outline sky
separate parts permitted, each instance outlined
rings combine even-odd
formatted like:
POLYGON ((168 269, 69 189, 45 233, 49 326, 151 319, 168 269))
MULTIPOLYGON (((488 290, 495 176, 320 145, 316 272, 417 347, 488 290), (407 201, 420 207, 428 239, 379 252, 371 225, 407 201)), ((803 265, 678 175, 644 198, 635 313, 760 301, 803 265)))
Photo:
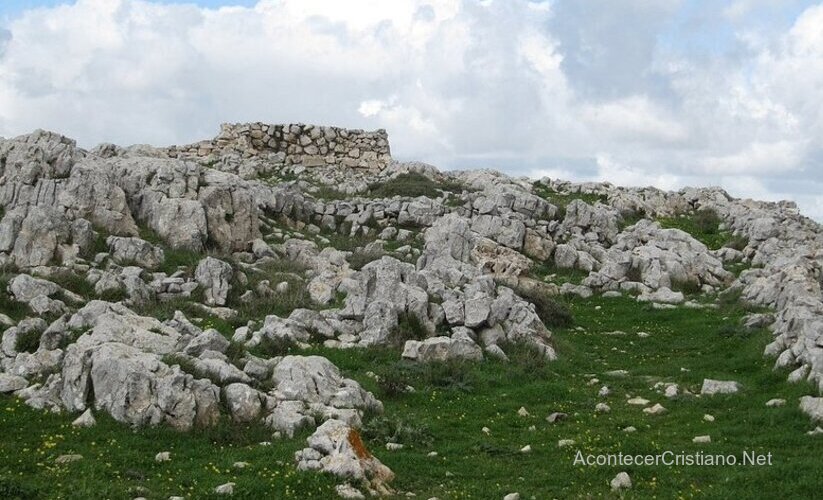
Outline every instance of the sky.
POLYGON ((13 137, 40 128, 61 132, 88 148, 100 143, 169 145, 214 137, 222 122, 310 123, 369 129, 386 128, 395 158, 428 162, 442 169, 494 168, 510 174, 664 188, 719 185, 736 197, 796 200, 803 213, 823 221, 823 2, 792 0, 288 0, 0 0, 0 136, 13 137))

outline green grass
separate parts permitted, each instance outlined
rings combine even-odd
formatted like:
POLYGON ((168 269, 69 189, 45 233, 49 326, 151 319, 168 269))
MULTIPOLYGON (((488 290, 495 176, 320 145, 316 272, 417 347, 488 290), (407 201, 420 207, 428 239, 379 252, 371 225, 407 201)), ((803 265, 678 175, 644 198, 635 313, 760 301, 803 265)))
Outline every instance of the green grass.
MULTIPOLYGON (((823 440, 804 434, 812 426, 797 408, 798 397, 812 393, 810 386, 786 384, 786 372, 772 370, 773 361, 761 357, 770 336, 766 331, 745 332, 735 327, 747 309, 730 293, 716 310, 658 310, 627 298, 570 299, 567 304, 576 321, 573 327, 552 329, 560 360, 550 363, 537 359, 524 345, 507 345, 513 362, 445 363, 422 366, 400 361, 397 350, 333 350, 318 348, 305 352, 324 355, 384 401, 385 415, 367 417, 363 434, 371 450, 398 475, 392 486, 403 492, 412 491, 420 498, 498 498, 517 490, 523 498, 569 498, 610 497, 608 482, 621 470, 629 473, 635 486, 626 498, 759 498, 779 490, 780 498, 813 498, 818 496, 823 469, 823 440), (577 450, 586 453, 657 453, 665 451, 739 454, 746 450, 773 454, 772 467, 582 466, 573 463, 577 450), (703 378, 732 379, 743 384, 742 394, 701 398, 683 395, 671 401, 651 389, 656 381, 670 381, 697 393, 703 378), (625 403, 626 394, 643 397, 666 407, 670 413, 654 418, 625 403), (568 421, 549 425, 544 418, 555 410, 569 413, 568 421), (765 401, 779 397, 789 401, 784 408, 765 408, 765 401), (593 406, 602 400, 612 407, 610 414, 596 414, 593 406), (711 434, 712 444, 692 444, 693 436, 711 434), (607 377, 605 371, 628 369, 626 378, 607 377), (604 399, 597 396, 598 387, 607 384, 613 394, 604 399), (403 450, 385 451, 387 440, 405 444, 403 450), (577 445, 559 450, 558 439, 574 439, 577 445), (639 431, 627 435, 620 430, 632 424, 639 431), (516 415, 521 405, 530 412, 528 418, 516 415), (526 444, 533 448, 529 455, 518 452, 526 444), (702 420, 707 412, 717 419, 711 423, 702 420), (647 339, 636 336, 639 330, 651 334, 647 339), (627 335, 603 335, 619 329, 627 335), (381 383, 366 374, 376 372, 381 383), (589 385, 591 375, 601 382, 589 385)), ((217 429, 183 435, 163 428, 133 431, 99 414, 97 428, 77 430, 68 425, 72 417, 35 412, 9 396, 0 398, 0 491, 31 498, 129 498, 140 495, 158 499, 181 493, 203 499, 215 485, 235 480, 235 498, 334 498, 330 488, 338 482, 322 475, 294 472, 293 452, 304 446, 304 436, 263 447, 254 444, 270 438, 266 429, 223 424, 217 429), (55 456, 80 452, 82 461, 62 466, 53 465, 55 456), (153 462, 155 452, 171 450, 172 462, 160 464, 153 462), (234 461, 249 461, 252 467, 238 472, 230 467, 234 461)))
POLYGON ((565 269, 556 267, 554 263, 544 262, 539 263, 535 262, 529 272, 530 277, 541 280, 544 280, 549 277, 548 281, 559 285, 566 283, 579 284, 589 275, 588 271, 577 269, 565 269))
POLYGON ((574 200, 581 200, 592 205, 598 202, 606 203, 607 197, 604 195, 585 193, 561 193, 538 181, 533 184, 534 193, 559 208, 557 218, 563 218, 567 205, 574 200))
POLYGON ((31 311, 27 305, 21 302, 16 301, 12 295, 8 290, 8 285, 11 280, 16 274, 11 269, 7 270, 4 269, 0 271, 0 311, 8 316, 14 321, 18 321, 26 317, 31 311))
POLYGON ((746 246, 747 242, 745 238, 733 235, 730 231, 720 230, 721 219, 713 210, 700 210, 691 214, 674 217, 663 217, 657 219, 662 228, 671 228, 683 230, 699 241, 705 244, 709 249, 716 250, 726 246, 740 250, 746 246))
POLYGON ((395 196, 412 197, 425 196, 431 198, 436 198, 440 197, 442 191, 453 193, 461 193, 466 188, 460 183, 449 180, 438 182, 431 179, 422 174, 416 173, 402 173, 391 179, 378 183, 372 184, 369 188, 368 196, 375 198, 390 198, 395 196))
POLYGON ((0 442, 0 495, 5 499, 67 498, 74 499, 146 497, 156 499, 177 495, 193 498, 226 498, 212 494, 213 487, 231 481, 238 483, 234 498, 333 498, 335 482, 328 476, 296 472, 291 456, 298 441, 273 441, 271 446, 260 446, 260 442, 271 441, 271 431, 259 426, 244 426, 225 421, 214 428, 182 433, 161 427, 132 431, 102 414, 96 415, 98 423, 93 429, 72 428, 66 416, 33 411, 12 397, 5 396, 0 399, 0 427, 5 435, 0 442), (60 454, 78 453, 84 457, 81 461, 57 466, 53 460, 60 454), (162 451, 171 451, 171 462, 156 463, 153 456, 162 451), (240 460, 250 464, 246 469, 236 469, 231 466, 240 460))
POLYGON ((204 256, 197 252, 184 249, 176 249, 168 246, 162 238, 152 229, 145 225, 139 225, 138 228, 140 238, 154 245, 162 248, 164 252, 164 261, 156 271, 172 274, 181 269, 189 273, 193 272, 193 270, 204 256))

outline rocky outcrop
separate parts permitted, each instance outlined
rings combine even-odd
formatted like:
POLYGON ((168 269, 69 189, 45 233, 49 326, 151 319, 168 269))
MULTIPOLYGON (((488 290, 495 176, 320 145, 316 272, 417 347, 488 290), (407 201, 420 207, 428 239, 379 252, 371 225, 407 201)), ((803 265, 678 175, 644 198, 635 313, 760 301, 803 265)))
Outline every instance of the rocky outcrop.
POLYGON ((308 470, 321 471, 355 483, 362 483, 374 495, 386 495, 393 494, 388 483, 394 479, 394 473, 369 452, 357 431, 344 422, 332 419, 320 426, 307 440, 308 447, 294 454, 298 470, 308 470))
MULTIPOLYGON (((357 431, 366 413, 381 413, 383 404, 324 357, 294 355, 296 349, 322 345, 327 348, 392 348, 398 357, 415 362, 506 360, 513 343, 525 343, 550 360, 557 358, 551 332, 538 316, 551 317, 541 299, 556 294, 619 296, 627 293, 655 308, 712 307, 708 298, 730 298, 773 309, 773 313, 746 317, 745 329, 770 328, 775 336, 765 351, 793 382, 811 381, 823 393, 823 232, 818 224, 800 216, 792 204, 735 200, 719 188, 686 188, 676 192, 544 179, 539 183, 490 171, 442 173, 429 164, 392 162, 385 131, 367 132, 329 127, 253 124, 224 126, 218 138, 186 146, 165 147, 102 145, 87 152, 65 137, 43 131, 0 142, 0 264, 8 271, 8 311, 1 311, 0 392, 13 394, 37 409, 84 414, 77 425, 93 425, 92 413, 104 412, 128 426, 167 425, 183 431, 216 424, 222 413, 238 423, 263 423, 279 436, 291 437, 304 428, 314 432, 296 458, 299 468, 329 472, 373 494, 388 494, 392 473, 365 449, 357 431), (657 218, 691 217, 710 211, 720 217, 720 230, 736 236, 725 248, 711 249, 683 230, 663 228, 657 218), (428 195, 379 198, 374 184, 418 182, 428 195), (166 322, 143 315, 157 309, 166 319, 169 302, 192 314, 191 321, 179 310, 166 322), (736 277, 729 269, 751 266, 736 277)), ((741 389, 735 382, 705 379, 701 395, 730 394, 741 389)), ((820 413, 819 397, 803 397, 800 408, 816 420, 820 413)), ((648 415, 666 412, 659 404, 644 410, 648 415)))

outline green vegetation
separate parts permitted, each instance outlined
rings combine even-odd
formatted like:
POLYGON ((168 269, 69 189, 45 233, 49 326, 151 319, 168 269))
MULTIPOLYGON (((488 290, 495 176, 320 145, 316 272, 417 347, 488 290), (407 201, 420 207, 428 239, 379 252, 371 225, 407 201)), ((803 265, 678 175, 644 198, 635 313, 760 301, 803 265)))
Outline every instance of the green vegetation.
POLYGON ((564 283, 580 284, 584 278, 588 276, 589 272, 578 269, 569 269, 559 268, 552 262, 535 262, 529 272, 529 276, 536 279, 548 281, 560 285, 564 283))
POLYGON ((351 198, 352 196, 331 186, 324 184, 319 186, 318 186, 316 190, 311 193, 314 198, 330 201, 337 200, 343 200, 351 198))
POLYGON ((548 327, 568 327, 572 325, 574 321, 571 312, 566 304, 553 297, 538 292, 531 288, 515 287, 514 290, 519 296, 534 304, 536 313, 543 323, 548 327))
POLYGON ((564 217, 566 208, 569 203, 575 200, 581 200, 589 204, 594 204, 598 202, 606 203, 607 199, 605 195, 585 193, 561 193, 538 181, 533 184, 534 193, 559 208, 556 218, 560 219, 564 217))
POLYGON ((19 352, 23 352, 34 353, 39 347, 42 332, 35 330, 30 330, 24 333, 18 332, 14 344, 14 349, 19 352))
POLYGON ((15 398, 4 396, 1 400, 0 429, 5 431, 0 444, 0 497, 7 499, 65 498, 70 499, 149 497, 162 498, 177 495, 193 498, 224 498, 212 493, 214 486, 230 481, 241 485, 233 498, 333 498, 336 481, 328 476, 297 472, 291 457, 299 440, 273 441, 270 430, 261 425, 239 425, 224 418, 217 427, 184 434, 162 427, 142 429, 136 433, 102 413, 96 414, 98 425, 89 429, 77 429, 68 424, 67 415, 36 412, 15 398), (83 456, 83 460, 63 465, 54 464, 56 455, 75 453, 83 456), (161 451, 171 451, 172 461, 156 463, 153 456, 161 451), (243 469, 232 468, 232 463, 246 460, 250 465, 243 469), (258 444, 270 440, 268 447, 258 444))
POLYGON ((273 314, 282 317, 286 317, 296 308, 315 308, 306 288, 306 282, 302 275, 306 267, 297 262, 285 259, 279 259, 271 262, 261 268, 261 272, 247 272, 249 282, 248 289, 256 290, 263 280, 268 281, 269 296, 261 296, 256 292, 252 299, 247 301, 240 300, 239 293, 245 287, 233 286, 228 299, 228 306, 236 310, 238 314, 236 318, 231 321, 231 325, 238 326, 244 325, 251 319, 261 319, 273 314), (277 285, 283 282, 289 284, 284 291, 277 291, 277 285))
POLYGON ((643 211, 641 208, 640 210, 636 210, 630 213, 626 213, 622 214, 619 220, 618 225, 618 230, 621 232, 627 228, 635 224, 641 220, 649 218, 644 209, 643 211))
POLYGON ((398 326, 392 331, 390 340, 392 345, 399 347, 403 346, 407 340, 423 340, 429 336, 427 331, 422 321, 414 314, 408 312, 404 312, 398 315, 398 326))
POLYGON ((97 253, 107 253, 109 250, 106 240, 108 236, 105 231, 100 228, 94 227, 94 238, 91 245, 80 256, 88 260, 92 260, 97 253))
POLYGON ((348 259, 351 269, 360 270, 367 264, 383 257, 386 253, 382 251, 367 251, 360 249, 362 250, 355 250, 348 259))
MULTIPOLYGON (((608 482, 621 470, 629 473, 634 484, 626 498, 673 497, 758 498, 779 483, 781 497, 815 498, 823 468, 820 441, 805 434, 811 423, 797 408, 797 398, 812 392, 810 386, 786 384, 786 372, 772 370, 773 361, 762 357, 763 346, 771 340, 767 331, 744 332, 736 327, 747 310, 739 305, 739 295, 723 294, 718 310, 655 309, 626 298, 570 299, 567 305, 575 319, 575 327, 553 329, 559 360, 551 363, 538 358, 524 345, 505 345, 512 362, 414 364, 398 360, 397 350, 332 350, 317 348, 302 353, 324 355, 384 401, 385 414, 365 417, 363 434, 370 449, 398 474, 393 486, 423 498, 499 498, 516 490, 525 498, 609 497, 608 482), (702 452, 715 454, 772 453, 774 465, 726 467, 640 466, 622 467, 573 465, 578 449, 585 454, 616 453, 702 452), (701 398, 685 395, 669 400, 651 388, 658 381, 674 382, 695 393, 704 378, 738 380, 743 386, 742 394, 701 398), (667 407, 668 414, 653 418, 625 402, 625 394, 640 396, 667 407), (567 421, 550 425, 544 418, 555 410, 570 414, 567 421), (780 397, 789 401, 784 408, 767 408, 764 401, 780 397), (595 414, 594 405, 602 400, 613 408, 608 414, 595 414), (605 399, 596 396, 599 386, 606 384, 614 394, 605 399), (404 449, 388 452, 383 445, 388 441, 404 443, 404 449), (693 436, 711 434, 711 444, 693 444, 693 436), (627 377, 609 378, 606 370, 628 369, 627 377), (574 447, 557 448, 558 439, 575 439, 574 447), (630 425, 638 429, 631 435, 620 430, 630 425), (602 380, 592 386, 586 373, 602 380), (713 414, 715 422, 703 421, 703 414, 713 414), (522 405, 531 416, 517 416, 522 405), (627 335, 603 335, 619 329, 627 335), (636 336, 638 331, 649 332, 647 339, 636 336), (532 453, 518 452, 528 443, 532 453), (379 380, 366 376, 372 370, 379 380)), ((68 423, 71 417, 34 411, 7 395, 0 402, 0 458, 0 490, 6 498, 114 498, 188 496, 209 499, 213 487, 228 481, 237 482, 234 498, 332 498, 336 478, 294 471, 293 452, 304 446, 305 435, 260 447, 257 443, 271 440, 271 431, 258 426, 246 427, 223 422, 216 428, 185 434, 161 427, 135 432, 98 412, 96 428, 74 429, 68 423), (80 453, 84 460, 57 466, 53 458, 66 453, 80 453), (153 456, 160 451, 172 451, 172 462, 156 463, 153 456), (233 469, 236 460, 251 463, 246 469, 233 469)))
POLYGON ((698 210, 691 214, 677 217, 665 217, 656 219, 663 228, 672 228, 682 230, 703 243, 710 249, 715 250, 724 247, 729 247, 741 250, 747 245, 747 241, 744 237, 733 235, 731 232, 719 229, 722 221, 714 210, 698 210))
POLYGON ((275 185, 287 182, 297 181, 299 178, 297 175, 291 172, 283 172, 278 169, 273 169, 268 172, 260 174, 258 178, 271 185, 275 185))
POLYGON ((140 238, 156 246, 163 248, 164 252, 164 262, 157 270, 171 275, 181 269, 191 273, 196 266, 203 257, 203 255, 195 251, 183 249, 176 249, 166 245, 165 241, 153 230, 147 226, 143 225, 138 226, 140 238))
POLYGON ((391 179, 378 183, 373 184, 369 186, 369 196, 375 198, 390 198, 395 196, 412 197, 425 196, 431 198, 436 198, 440 197, 442 191, 454 193, 459 193, 466 189, 462 184, 451 180, 446 180, 439 182, 434 181, 422 174, 416 173, 402 173, 391 179))
POLYGON ((25 304, 15 300, 8 290, 8 284, 15 275, 14 269, 4 269, 0 271, 0 313, 5 314, 15 321, 19 321, 31 313, 30 308, 25 304))

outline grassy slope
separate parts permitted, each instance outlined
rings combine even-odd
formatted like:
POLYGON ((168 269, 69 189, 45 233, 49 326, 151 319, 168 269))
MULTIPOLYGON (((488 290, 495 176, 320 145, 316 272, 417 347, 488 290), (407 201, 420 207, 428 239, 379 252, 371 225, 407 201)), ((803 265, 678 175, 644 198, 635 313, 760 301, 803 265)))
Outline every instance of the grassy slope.
MULTIPOLYGON (((608 482, 619 470, 627 470, 636 484, 629 497, 758 497, 778 487, 782 497, 810 498, 819 493, 823 474, 823 439, 805 436, 810 423, 797 409, 797 397, 810 393, 809 387, 788 385, 761 355, 769 333, 720 335, 721 328, 744 314, 737 308, 714 311, 655 310, 627 299, 594 299, 570 303, 582 332, 572 328, 555 331, 560 361, 542 366, 487 362, 471 366, 459 384, 425 388, 413 379, 417 392, 390 397, 382 394, 365 372, 395 363, 396 353, 376 351, 319 351, 384 400, 387 418, 432 435, 431 445, 412 438, 401 451, 386 452, 380 439, 368 443, 378 456, 398 474, 394 485, 402 491, 413 491, 421 498, 497 498, 516 490, 525 498, 609 496, 608 482), (773 467, 584 467, 572 465, 577 448, 586 453, 608 452, 703 451, 710 453, 773 452, 773 467), (656 379, 676 382, 696 392, 704 377, 737 380, 745 386, 742 394, 709 398, 682 397, 671 402, 650 389, 656 379), (669 414, 653 418, 624 403, 626 394, 643 396, 668 408, 669 414), (602 384, 612 387, 611 413, 596 415, 593 410, 602 384), (570 413, 570 420, 550 426, 543 418, 554 410, 570 413), (785 408, 766 409, 764 402, 777 396, 789 400, 785 408), (607 378, 602 372, 617 369, 630 370, 628 378, 607 378), (710 433, 712 444, 693 445, 692 437, 710 433), (575 439, 576 447, 557 449, 558 439, 575 439), (587 374, 595 374, 602 383, 590 386, 587 374), (631 424, 639 431, 628 435, 619 430, 631 424), (526 406, 531 417, 518 417, 517 409, 526 406), (534 450, 528 455, 517 451, 528 443, 534 450), (625 330, 626 336, 602 335, 613 330, 625 330), (714 423, 703 422, 705 412, 717 417, 714 423), (652 333, 648 339, 635 336, 638 330, 652 333), (485 425, 491 429, 489 436, 480 431, 485 425)), ((202 499, 218 483, 236 481, 235 498, 277 497, 330 498, 334 479, 294 472, 291 454, 303 445, 303 437, 266 447, 255 444, 269 438, 266 429, 222 426, 215 430, 182 435, 166 429, 147 429, 136 433, 98 414, 99 425, 92 429, 72 429, 69 416, 43 415, 6 396, 0 400, 0 496, 74 498, 188 495, 202 499), (55 467, 55 456, 80 452, 85 460, 55 467), (172 451, 172 462, 155 464, 153 456, 164 449, 172 451), (231 466, 236 461, 250 461, 251 467, 237 472, 231 466)))

